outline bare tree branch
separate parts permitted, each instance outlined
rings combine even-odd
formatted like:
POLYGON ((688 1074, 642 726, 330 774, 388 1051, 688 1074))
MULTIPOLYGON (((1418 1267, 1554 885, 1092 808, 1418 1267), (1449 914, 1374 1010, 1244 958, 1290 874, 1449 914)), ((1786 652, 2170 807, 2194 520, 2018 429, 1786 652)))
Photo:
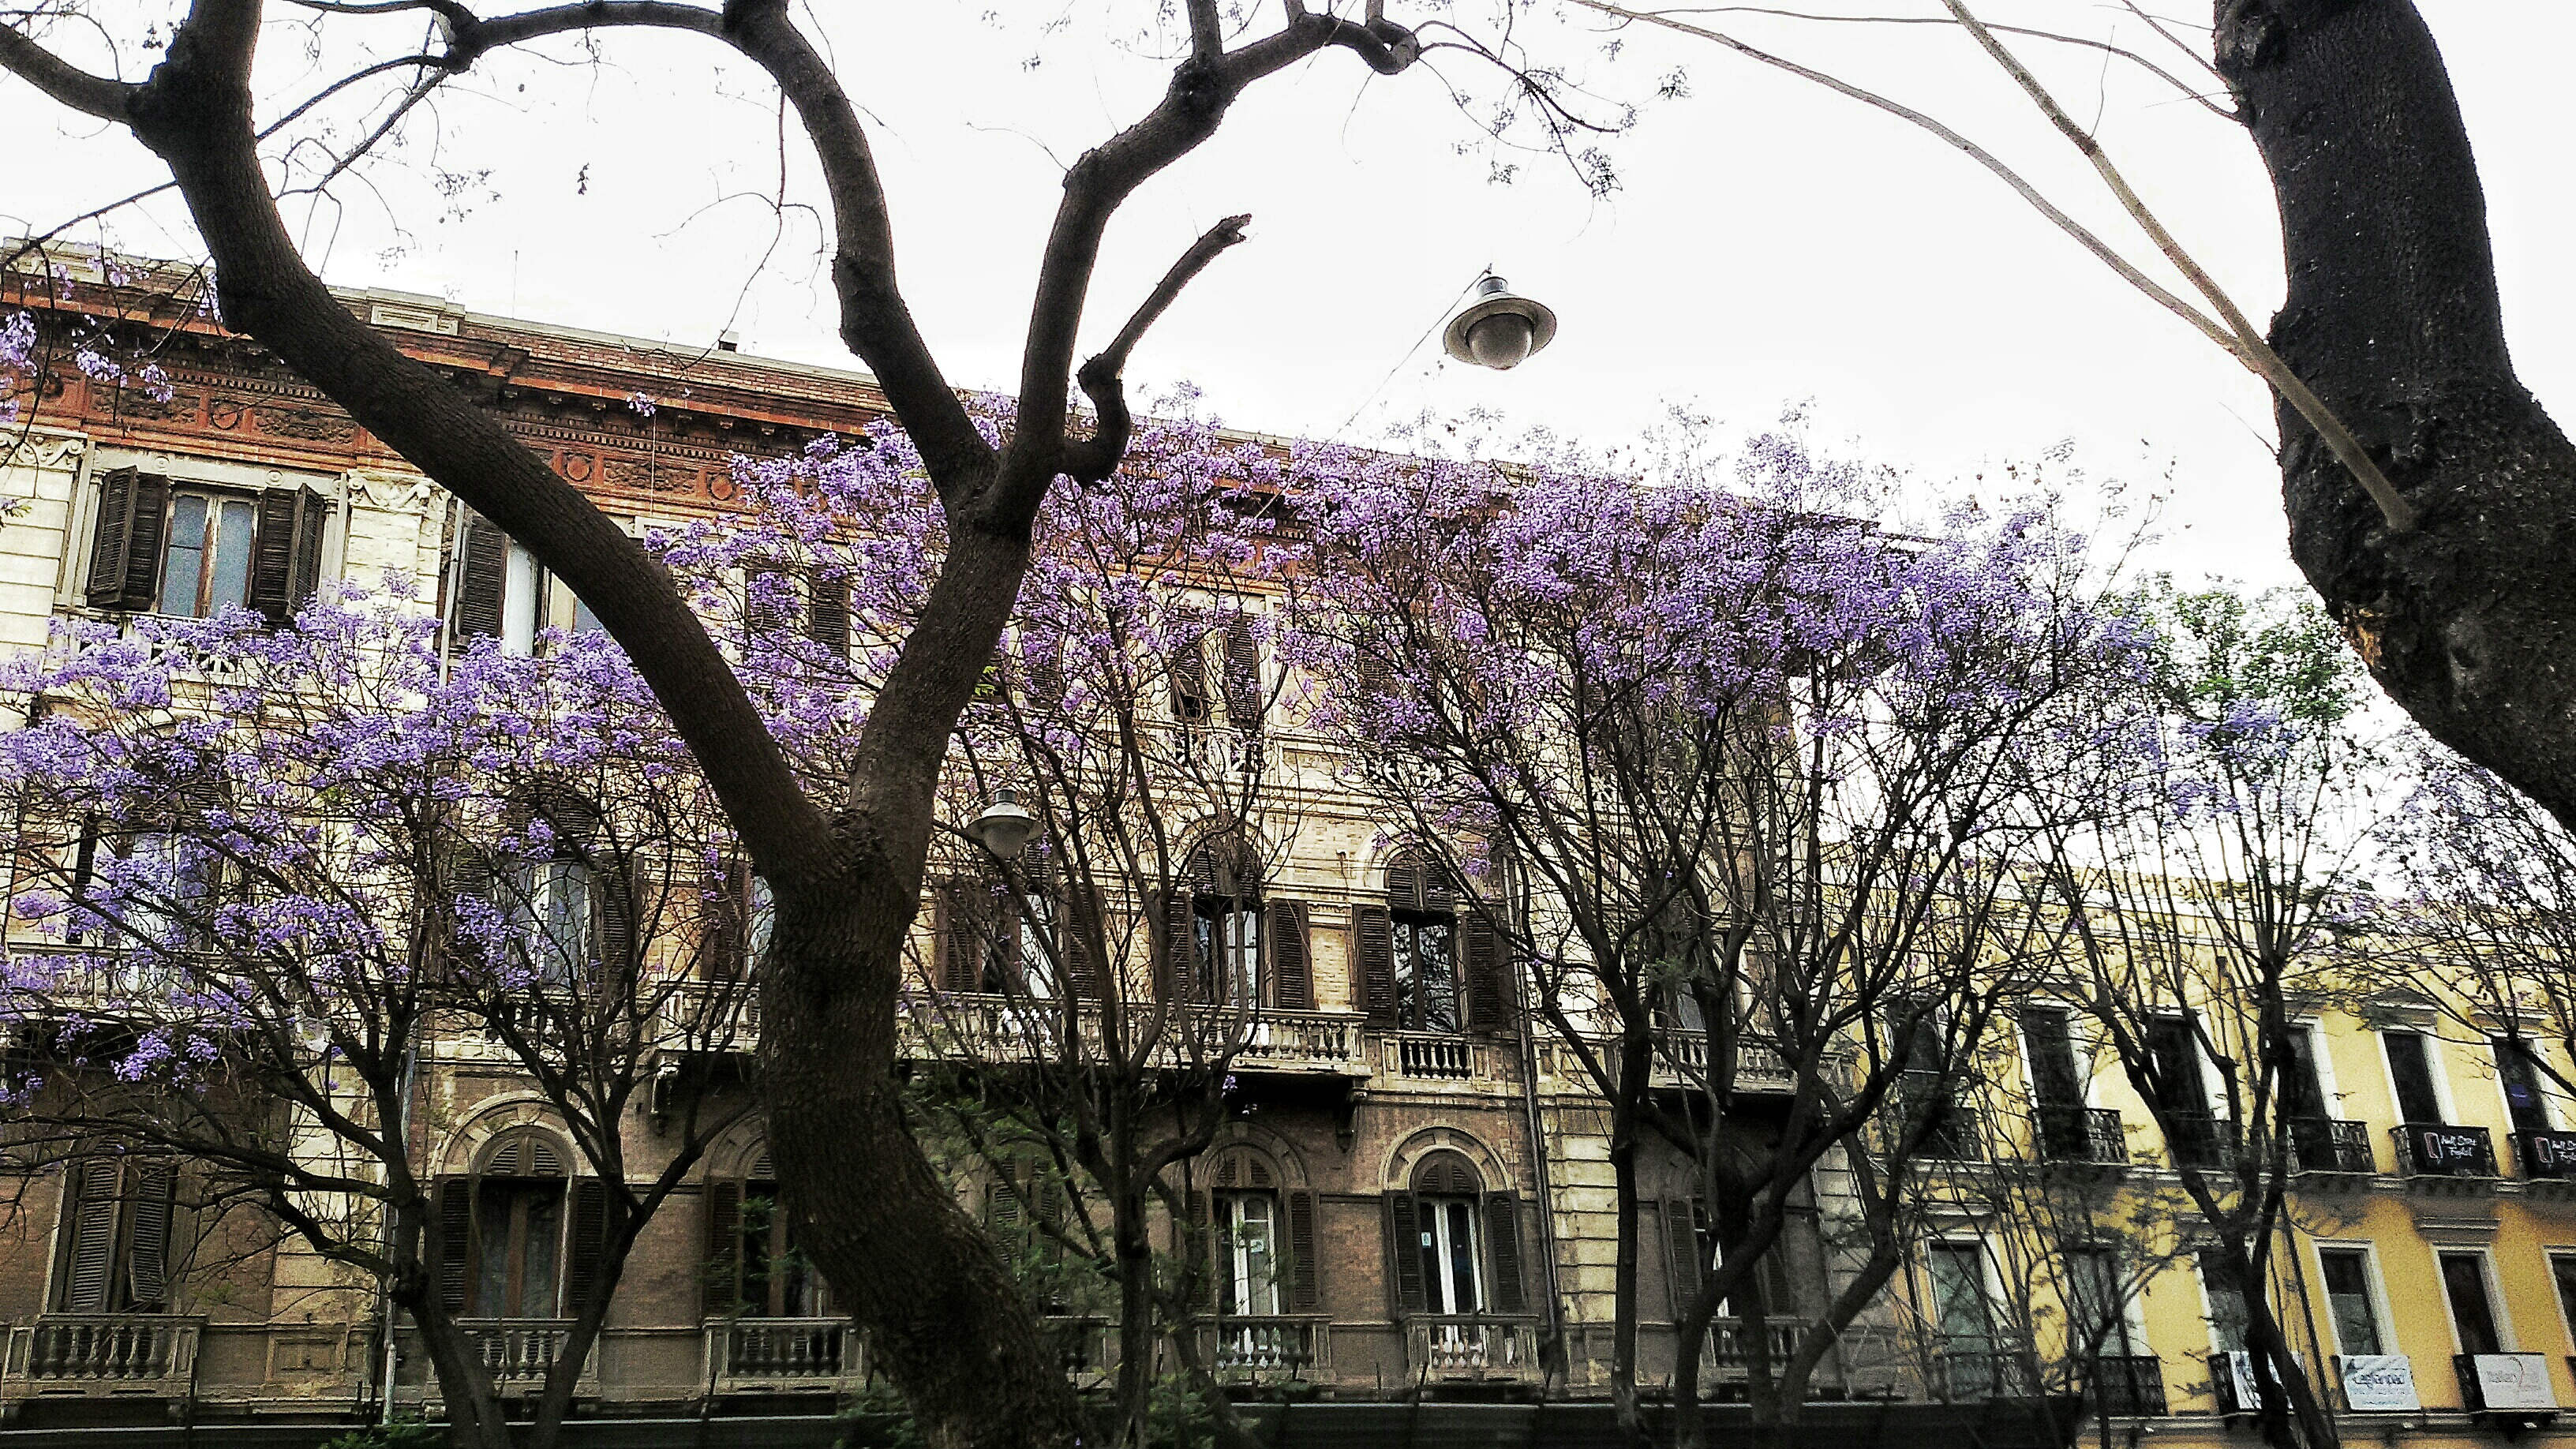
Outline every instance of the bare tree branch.
POLYGON ((0 25, 0 68, 16 74, 59 103, 101 119, 121 122, 126 116, 126 107, 141 87, 92 74, 67 63, 27 35, 11 27, 0 25))
POLYGON ((1067 443, 1061 471, 1081 483, 1098 483, 1115 470, 1125 453, 1132 430, 1132 418, 1126 404, 1122 382, 1123 369, 1135 345, 1188 284, 1223 251, 1241 242, 1249 214, 1226 217, 1204 235, 1175 263, 1106 349, 1086 362, 1076 377, 1097 411, 1097 424, 1091 438, 1067 443))

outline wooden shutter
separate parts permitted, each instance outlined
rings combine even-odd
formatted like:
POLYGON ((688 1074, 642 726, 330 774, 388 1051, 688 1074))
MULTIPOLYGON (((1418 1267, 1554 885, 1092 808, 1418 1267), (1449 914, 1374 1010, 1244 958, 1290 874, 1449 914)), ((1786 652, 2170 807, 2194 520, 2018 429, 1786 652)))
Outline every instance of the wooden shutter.
POLYGON ((987 1190, 986 1221, 991 1241, 1007 1266, 1017 1270, 1022 1261, 1023 1233, 1027 1225, 1026 1209, 1018 1184, 1007 1168, 987 1190))
POLYGON ((1470 1029, 1481 1032, 1501 1032, 1510 1025, 1509 974, 1505 967, 1505 942, 1481 910, 1471 909, 1460 917, 1459 926, 1467 987, 1470 1029))
POLYGON ((1484 1208, 1491 1273, 1491 1311, 1501 1314, 1520 1314, 1527 1311, 1516 1198, 1509 1194, 1492 1194, 1485 1199, 1484 1208))
POLYGON ((702 910, 700 975, 703 979, 726 980, 738 978, 748 966, 751 883, 748 863, 739 857, 728 857, 720 870, 707 876, 701 883, 702 910))
POLYGON ((1193 618, 1180 625, 1168 666, 1174 717, 1182 723, 1206 723, 1211 713, 1205 643, 1208 631, 1205 620, 1193 618))
POLYGON ((139 1311, 160 1311, 166 1300, 175 1186, 173 1164, 166 1159, 141 1159, 130 1164, 131 1213, 126 1256, 132 1306, 139 1311))
POLYGON ((591 896, 593 944, 604 972, 613 980, 623 981, 632 978, 635 961, 637 913, 635 895, 622 859, 610 853, 588 872, 588 889, 591 896))
POLYGON ((846 574, 828 575, 820 569, 808 571, 809 607, 806 632, 809 638, 846 657, 851 637, 851 588, 846 574))
POLYGON ((321 541, 328 503, 313 490, 275 488, 260 493, 256 506, 256 530, 247 601, 275 628, 290 623, 294 611, 318 584, 321 541))
POLYGON ((1238 613, 1229 615, 1224 623, 1223 687, 1229 726, 1244 733, 1256 733, 1261 729, 1265 694, 1260 669, 1259 652, 1248 617, 1238 613))
POLYGON ((1391 911, 1384 905, 1362 904, 1354 908, 1354 945, 1364 1009, 1372 1025, 1391 1026, 1397 1025, 1397 1008, 1394 977, 1391 911))
POLYGON ((1284 1196, 1289 1253, 1288 1310, 1293 1313, 1316 1313, 1320 1307, 1320 1262, 1316 1235, 1317 1195, 1312 1189, 1290 1189, 1284 1196))
POLYGON ((469 1284, 472 1214, 472 1184, 469 1178, 450 1178, 439 1184, 437 1202, 437 1255, 439 1286, 442 1301, 449 1314, 461 1314, 466 1310, 469 1284))
POLYGON ((1107 931, 1102 894, 1096 886, 1078 885, 1066 893, 1067 918, 1059 932, 1059 948, 1065 977, 1064 990, 1074 1000, 1097 1000, 1105 997, 1104 973, 1093 959, 1092 943, 1096 937, 1106 945, 1107 931))
POLYGON ((937 942, 939 988, 950 993, 973 993, 981 988, 982 943, 962 902, 957 899, 959 888, 951 885, 934 894, 934 930, 937 942))
POLYGON ((1267 928, 1270 936, 1273 1006, 1283 1010, 1311 1010, 1314 1006, 1305 903, 1275 899, 1269 902, 1267 928))
POLYGON ((704 1317, 721 1317, 740 1310, 739 1279, 741 1260, 741 1184, 729 1181, 710 1181, 707 1190, 704 1317))
POLYGON ((454 615, 454 632, 459 641, 476 636, 497 636, 501 631, 509 547, 508 537, 500 528, 478 516, 466 519, 461 543, 458 591, 454 615))
POLYGON ((570 1217, 570 1241, 567 1261, 565 1310, 577 1315, 603 1274, 607 1255, 607 1192, 605 1182, 592 1176, 574 1181, 570 1217))
POLYGON ((66 1202, 69 1219, 69 1246, 64 1259, 64 1280, 58 1306, 65 1312, 96 1313, 108 1311, 118 1231, 118 1162, 90 1158, 71 1164, 66 1202))
POLYGON ((1702 1257, 1691 1204, 1688 1199, 1666 1199, 1660 1207, 1663 1220, 1671 1303, 1674 1321, 1679 1322, 1692 1306, 1704 1282, 1709 1265, 1702 1257))
POLYGON ((1165 1003, 1186 1003, 1197 999, 1196 921, 1192 895, 1186 889, 1165 891, 1156 917, 1160 923, 1160 937, 1156 957, 1160 975, 1159 986, 1165 1003))
POLYGON ((1425 1311, 1427 1300, 1420 1245, 1422 1227, 1419 1205, 1412 1193, 1397 1191, 1387 1193, 1383 1198, 1390 1260, 1389 1282, 1392 1291, 1393 1309, 1397 1314, 1425 1311))
POLYGON ((102 473, 86 600, 91 607, 125 610, 150 609, 155 602, 163 547, 169 488, 167 479, 129 466, 102 473))

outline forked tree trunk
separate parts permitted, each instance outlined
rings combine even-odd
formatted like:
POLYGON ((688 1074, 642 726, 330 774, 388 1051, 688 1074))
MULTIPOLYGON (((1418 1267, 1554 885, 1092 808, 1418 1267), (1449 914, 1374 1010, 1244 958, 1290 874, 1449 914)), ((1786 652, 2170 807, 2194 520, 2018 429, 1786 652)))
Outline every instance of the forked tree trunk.
POLYGON ((2576 818, 2576 569, 2568 566, 2566 536, 2576 516, 2576 449, 2515 377, 2506 345, 2482 190, 2453 88, 2432 37, 2410 0, 2217 0, 2215 51, 2273 181, 2282 218, 2288 290, 2270 337, 2280 354, 2352 430, 2422 517, 2414 530, 2395 533, 2293 410, 2279 406, 2284 487, 2293 555, 2389 695, 2436 737, 2525 790, 2569 825, 2576 818))

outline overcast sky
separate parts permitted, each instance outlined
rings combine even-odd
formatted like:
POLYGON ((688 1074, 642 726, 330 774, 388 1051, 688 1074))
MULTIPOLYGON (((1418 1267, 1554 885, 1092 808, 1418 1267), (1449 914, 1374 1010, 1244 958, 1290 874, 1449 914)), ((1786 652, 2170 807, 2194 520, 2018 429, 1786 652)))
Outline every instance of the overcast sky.
MULTIPOLYGON (((1545 157, 1525 156, 1506 185, 1447 92, 1495 93, 1471 64, 1383 80, 1335 52, 1253 90, 1212 143, 1143 190, 1110 230, 1087 337, 1103 340, 1191 237, 1228 212, 1252 212, 1251 242, 1225 256, 1158 327, 1130 369, 1141 390, 1187 380, 1226 423, 1268 432, 1377 441, 1403 419, 1484 410, 1609 449, 1684 406, 1735 436, 1809 400, 1819 441, 1958 485, 2071 440, 2085 469, 2170 490, 2160 565, 2266 583, 2289 580, 2266 394, 2230 360, 2109 274, 1962 156, 1894 119, 1690 39, 1638 28, 1608 62, 1598 27, 1539 11, 1523 31, 1538 53, 1641 105, 1634 129, 1606 142, 1619 186, 1598 199, 1545 157), (1447 363, 1433 334, 1445 311, 1489 264, 1562 318, 1555 347, 1507 375, 1447 363), (1688 94, 1652 98, 1677 66, 1688 94)), ((445 294, 472 308, 698 346, 730 324, 751 353, 842 365, 810 216, 791 210, 772 246, 781 147, 774 95, 695 38, 618 35, 589 66, 574 51, 486 63, 383 170, 306 218, 308 250, 334 282, 445 294), (475 177, 439 205, 436 172, 475 177)), ((958 386, 1008 388, 1061 164, 1151 106, 1169 73, 1148 5, 916 0, 830 10, 829 43, 875 130, 896 221, 902 280, 930 342, 958 386)), ((2576 405, 2576 281, 2569 266, 2571 113, 2564 58, 2576 52, 2576 7, 2565 0, 2421 0, 2447 56, 2483 169, 2512 339, 2523 378, 2564 419, 2576 405)), ((2264 175, 2241 130, 2103 54, 2022 43, 2157 208, 2258 318, 2280 293, 2276 221, 2264 175)), ((2129 241, 2089 174, 1963 37, 1945 27, 1826 26, 1729 14, 1741 34, 1931 111, 2024 166, 2068 208, 2129 241)), ((46 226, 158 178, 122 134, 67 122, 21 84, 0 79, 0 124, 18 139, 0 198, 10 224, 46 226)), ((2188 76, 2188 61, 2111 3, 1997 0, 1991 15, 2118 41, 2188 76)), ((122 212, 107 237, 138 252, 195 252, 181 214, 168 207, 122 212)), ((293 33, 268 39, 263 77, 279 97, 312 88, 293 33)), ((1935 15, 1937 0, 1817 0, 1843 13, 1935 15)), ((794 133, 785 146, 790 203, 820 201, 794 133)), ((2159 0, 2164 13, 2202 18, 2201 0, 2159 0)))

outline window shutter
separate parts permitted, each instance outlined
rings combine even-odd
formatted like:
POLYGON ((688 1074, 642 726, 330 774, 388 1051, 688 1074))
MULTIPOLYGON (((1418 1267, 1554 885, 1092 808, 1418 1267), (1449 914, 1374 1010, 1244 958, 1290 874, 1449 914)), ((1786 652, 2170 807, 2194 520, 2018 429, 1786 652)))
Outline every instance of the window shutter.
POLYGON ((1360 697, 1356 704, 1364 711, 1375 711, 1383 707, 1379 702, 1393 695, 1393 675, 1388 656, 1376 648, 1364 645, 1354 650, 1357 664, 1357 680, 1360 697))
POLYGON ((65 1282, 59 1299, 62 1312, 93 1313, 108 1311, 118 1225, 118 1162, 90 1159, 74 1163, 70 1171, 73 1186, 67 1194, 70 1223, 70 1247, 65 1260, 65 1282))
POLYGON ((707 1192, 706 1233, 704 1280, 704 1317, 723 1317, 741 1309, 738 1281, 741 1255, 741 1185, 730 1180, 709 1182, 707 1192))
POLYGON ((501 630, 509 546, 507 535, 498 527, 481 517, 469 517, 465 524, 460 549, 461 561, 453 630, 459 641, 476 636, 498 636, 501 630))
POLYGON ((437 1254, 439 1285, 442 1303, 450 1314, 464 1313, 468 1297, 472 1206, 472 1182, 462 1177, 442 1181, 438 1189, 437 1254))
POLYGON ((1016 1271, 1021 1264, 1026 1212, 1017 1182, 1006 1172, 988 1188, 986 1218, 990 1238, 1005 1265, 1016 1271))
POLYGON ((809 609, 806 632, 809 638, 842 656, 847 655, 851 637, 851 588, 846 574, 829 575, 818 569, 809 572, 809 609))
POLYGON ((1173 713, 1178 722, 1194 724, 1205 723, 1210 716, 1212 703, 1209 697, 1206 642, 1207 628, 1203 620, 1194 619, 1180 625, 1169 663, 1173 713))
POLYGON ((1284 1196, 1289 1244, 1289 1281, 1288 1308, 1291 1313, 1314 1313, 1320 1310, 1320 1261, 1316 1238, 1317 1195, 1312 1189, 1290 1189, 1284 1196))
POLYGON ((1703 1285, 1709 1265, 1702 1259, 1691 1204, 1687 1199, 1666 1199, 1661 1206, 1665 1232, 1669 1284, 1674 1322, 1679 1322, 1689 1311, 1703 1285))
POLYGON ((1425 1311, 1427 1301, 1421 1254, 1421 1220, 1418 1202, 1411 1193, 1395 1191, 1384 1196, 1388 1246, 1391 1258, 1390 1284, 1393 1291, 1393 1309, 1398 1315, 1425 1311))
POLYGON ((128 1251, 128 1271, 132 1302, 137 1311, 161 1311, 166 1300, 175 1186, 172 1163, 165 1159, 146 1159, 131 1163, 132 1204, 128 1251))
POLYGON ((603 1274, 607 1255, 607 1192, 605 1182, 592 1176, 576 1180, 573 1186, 570 1220, 571 1239, 567 1261, 565 1310, 577 1315, 603 1274))
MULTIPOLYGON (((1232 1311, 1237 1302, 1232 1243, 1236 1225, 1234 1219, 1238 1210, 1230 1198, 1224 1220, 1215 1221, 1207 1239, 1214 1266, 1212 1277, 1215 1308, 1221 1314, 1232 1311)), ((1203 1224, 1212 1218, 1213 1194, 1196 1194, 1198 1201, 1207 1205, 1200 1213, 1203 1224)))
POLYGON ((1392 858, 1385 869, 1385 884, 1386 892, 1393 906, 1415 911, 1423 911, 1423 871, 1420 858, 1408 849, 1392 858))
POLYGON ((603 857, 587 877, 591 897, 594 946, 603 971, 609 980, 623 982, 634 978, 637 911, 635 897, 623 860, 613 854, 603 857))
POLYGON ((101 473, 86 601, 91 607, 125 610, 151 608, 158 581, 168 496, 168 481, 130 466, 101 473))
POLYGON ((1314 1008, 1305 902, 1272 900, 1268 909, 1274 1006, 1280 1009, 1302 1011, 1314 1008))
POLYGON ((1509 1194, 1492 1194, 1485 1199, 1484 1206, 1489 1253, 1491 1262, 1491 1311, 1502 1314, 1519 1314, 1527 1312, 1516 1198, 1509 1194))
POLYGON ((1223 684, 1229 725, 1243 733, 1257 733, 1261 729, 1265 694, 1260 669, 1259 654, 1249 618, 1239 613, 1229 615, 1224 622, 1223 684))
POLYGON ((702 881, 701 959, 698 966, 702 979, 729 980, 738 978, 747 967, 751 899, 749 867, 745 861, 735 856, 724 861, 720 873, 711 874, 702 881))
POLYGON ((951 886, 934 895, 934 928, 937 938, 940 989, 953 993, 972 993, 980 988, 982 958, 981 943, 965 910, 956 898, 958 888, 951 886))
POLYGON ((1158 916, 1161 936, 1156 957, 1162 973, 1159 984, 1165 1003, 1185 1003, 1196 999, 1197 956, 1196 951, 1196 922, 1192 895, 1185 890, 1165 891, 1158 916))
POLYGON ((1460 917, 1459 926, 1467 985, 1470 1029, 1481 1032, 1499 1032, 1508 1029, 1511 1017, 1503 939, 1482 910, 1473 908, 1460 917))
POLYGON ((260 493, 256 506, 256 537, 251 566, 248 601, 273 628, 290 624, 294 610, 312 593, 318 583, 322 531, 327 514, 327 502, 313 490, 275 488, 260 493))
POLYGON ((1392 1026, 1397 1024, 1393 955, 1391 912, 1383 905, 1365 904, 1355 907, 1355 949, 1364 1009, 1372 1025, 1392 1026))
POLYGON ((1077 1000, 1098 1000, 1104 997, 1103 973, 1095 963, 1092 944, 1096 937, 1106 944, 1107 932, 1102 895, 1097 887, 1087 885, 1074 887, 1067 895, 1069 917, 1060 933, 1060 948, 1068 995, 1077 1000))

